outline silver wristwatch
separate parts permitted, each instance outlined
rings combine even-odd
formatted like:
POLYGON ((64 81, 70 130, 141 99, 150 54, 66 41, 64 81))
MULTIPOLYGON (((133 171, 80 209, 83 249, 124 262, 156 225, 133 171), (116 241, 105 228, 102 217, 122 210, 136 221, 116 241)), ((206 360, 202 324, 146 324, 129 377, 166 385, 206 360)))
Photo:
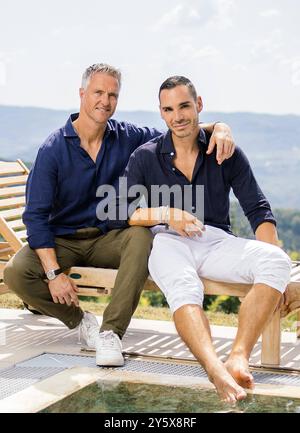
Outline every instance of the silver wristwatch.
POLYGON ((59 269, 52 269, 46 272, 46 278, 50 281, 55 279, 58 275, 62 273, 62 269, 58 268, 59 269))

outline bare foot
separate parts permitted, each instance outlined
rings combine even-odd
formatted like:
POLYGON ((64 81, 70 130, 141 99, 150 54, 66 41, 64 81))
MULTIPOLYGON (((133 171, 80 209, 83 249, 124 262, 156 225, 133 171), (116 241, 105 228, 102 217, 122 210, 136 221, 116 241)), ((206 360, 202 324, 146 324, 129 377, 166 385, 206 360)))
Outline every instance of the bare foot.
POLYGON ((220 365, 216 366, 208 371, 207 371, 209 379, 215 386, 219 396, 224 402, 229 403, 236 403, 237 401, 244 400, 247 396, 247 394, 242 387, 238 385, 231 375, 228 372, 222 362, 220 365))
POLYGON ((252 375, 249 370, 248 360, 242 355, 230 355, 228 359, 225 363, 225 367, 226 367, 228 371, 238 384, 245 388, 251 389, 254 388, 254 380, 252 375))

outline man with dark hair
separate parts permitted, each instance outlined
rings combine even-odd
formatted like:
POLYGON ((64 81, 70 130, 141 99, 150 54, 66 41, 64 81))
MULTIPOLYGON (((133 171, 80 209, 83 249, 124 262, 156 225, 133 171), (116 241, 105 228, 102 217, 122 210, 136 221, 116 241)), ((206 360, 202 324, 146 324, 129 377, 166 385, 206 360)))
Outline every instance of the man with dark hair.
POLYGON ((176 76, 166 80, 160 88, 159 97, 161 115, 169 129, 167 133, 138 148, 131 156, 125 172, 129 191, 133 185, 144 186, 144 196, 148 207, 139 208, 132 206, 133 198, 128 194, 126 201, 119 197, 118 205, 128 207, 128 220, 118 220, 119 227, 142 226, 151 227, 156 234, 149 260, 149 270, 153 279, 163 292, 173 313, 174 320, 178 333, 208 374, 222 399, 231 402, 244 399, 247 393, 242 388, 252 388, 254 384, 248 366, 250 354, 258 338, 279 304, 290 278, 291 265, 289 257, 279 248, 275 220, 268 202, 257 183, 247 159, 241 149, 236 148, 234 155, 220 166, 216 162, 214 154, 207 155, 209 135, 198 122, 198 116, 202 109, 202 101, 189 79, 176 76), (209 324, 202 307, 204 292, 200 277, 231 283, 245 283, 254 284, 242 303, 239 314, 238 332, 229 357, 224 365, 219 359, 212 344, 209 324), (236 237, 231 232, 229 214, 229 196, 231 188, 238 199, 251 225, 257 240, 250 240, 236 237), (173 194, 166 195, 167 186, 173 194), (203 201, 199 200, 202 190, 204 194, 203 201), (178 186, 179 194, 174 190, 174 186, 178 186))
MULTIPOLYGON (((28 233, 28 244, 11 259, 4 272, 5 283, 28 305, 39 312, 57 318, 71 329, 77 327, 86 346, 97 349, 96 359, 97 365, 123 365, 121 341, 139 301, 140 294, 148 274, 147 264, 152 242, 152 234, 147 228, 139 227, 108 231, 106 221, 97 219, 96 208, 99 202, 96 192, 100 185, 115 185, 126 166, 131 153, 142 144, 162 134, 159 130, 139 127, 127 122, 121 122, 111 119, 117 106, 121 82, 121 72, 108 64, 93 64, 84 72, 80 91, 80 113, 72 114, 65 126, 52 133, 41 146, 29 176, 26 191, 26 206, 23 218, 28 233), (96 318, 91 313, 83 312, 79 306, 77 286, 63 271, 75 265, 114 268, 119 268, 111 300, 104 312, 100 335, 96 318)), ((219 163, 232 155, 234 146, 227 125, 217 124, 214 130, 214 125, 207 125, 208 130, 215 132, 210 151, 217 143, 219 163)))

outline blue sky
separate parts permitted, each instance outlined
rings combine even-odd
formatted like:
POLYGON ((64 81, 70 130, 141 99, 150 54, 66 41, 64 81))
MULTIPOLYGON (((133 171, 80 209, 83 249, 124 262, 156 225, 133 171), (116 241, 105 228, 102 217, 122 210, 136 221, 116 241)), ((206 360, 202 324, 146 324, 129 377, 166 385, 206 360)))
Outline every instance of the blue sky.
POLYGON ((103 1, 99 0, 53 0, 49 2, 34 0, 0 0, 0 104, 34 106, 68 109, 78 107, 78 90, 83 69, 92 63, 104 61, 121 68, 123 75, 123 85, 119 103, 119 110, 157 110, 157 91, 162 81, 170 75, 178 74, 185 75, 192 79, 203 98, 205 111, 246 111, 272 113, 289 113, 300 114, 300 2, 296 0, 155 0, 148 1, 128 0, 103 1))

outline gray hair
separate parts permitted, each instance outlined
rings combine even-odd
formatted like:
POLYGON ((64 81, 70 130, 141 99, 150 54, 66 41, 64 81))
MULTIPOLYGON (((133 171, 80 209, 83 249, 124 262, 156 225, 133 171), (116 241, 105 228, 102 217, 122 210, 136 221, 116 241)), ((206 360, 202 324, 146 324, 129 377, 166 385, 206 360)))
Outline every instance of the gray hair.
POLYGON ((88 67, 83 73, 81 87, 85 89, 86 89, 88 83, 92 75, 96 73, 105 73, 112 76, 112 77, 116 78, 119 84, 119 87, 121 87, 121 71, 116 68, 108 64, 102 63, 97 63, 88 67))

